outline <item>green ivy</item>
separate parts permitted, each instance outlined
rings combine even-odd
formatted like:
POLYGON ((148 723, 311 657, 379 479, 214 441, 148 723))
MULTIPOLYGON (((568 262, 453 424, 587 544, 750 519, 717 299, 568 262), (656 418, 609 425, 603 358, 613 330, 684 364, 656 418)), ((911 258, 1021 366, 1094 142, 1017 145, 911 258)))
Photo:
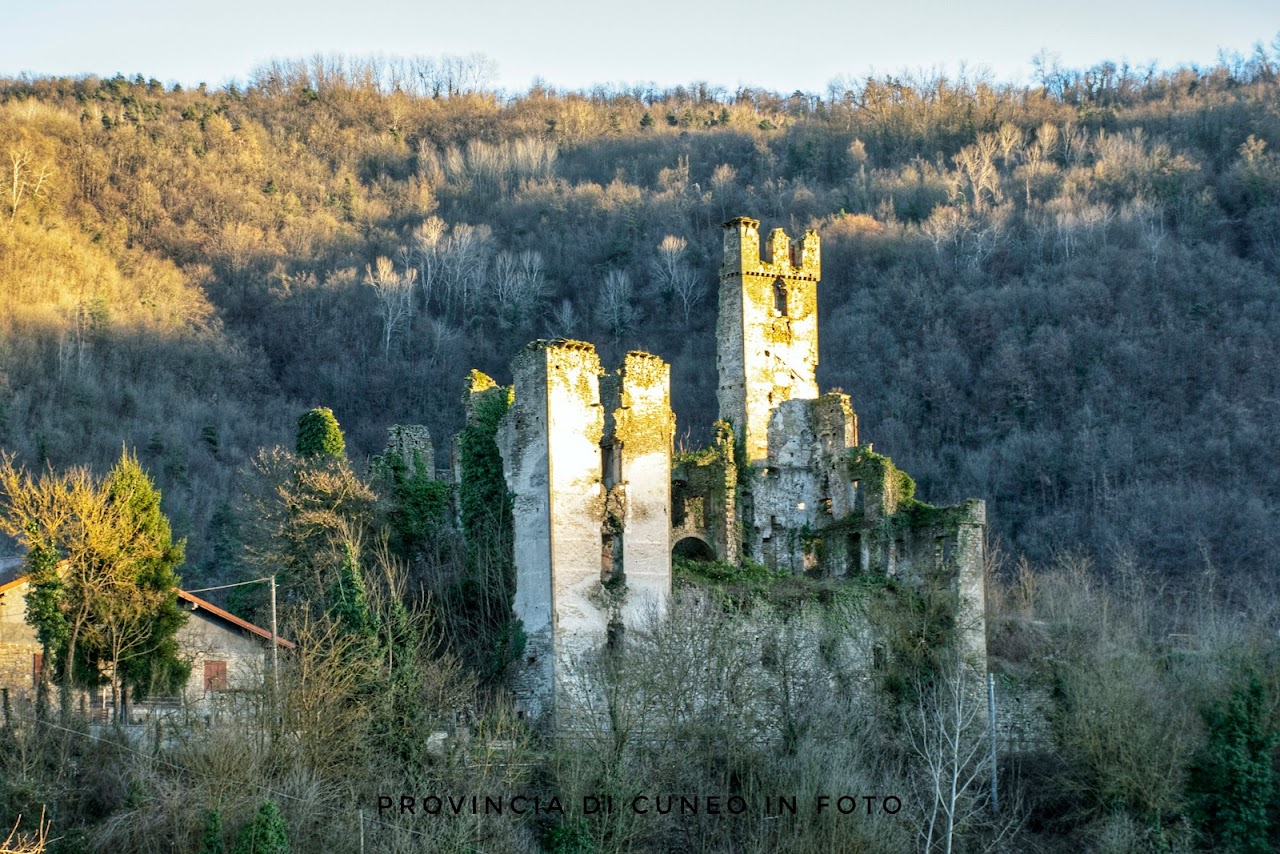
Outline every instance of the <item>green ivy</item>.
POLYGON ((408 560, 447 525, 453 491, 452 484, 435 480, 428 473, 428 467, 416 451, 412 467, 395 452, 389 452, 380 458, 378 470, 387 483, 391 499, 386 519, 391 529, 393 546, 398 554, 408 560))
POLYGON ((459 433, 461 480, 459 488, 460 513, 463 531, 469 543, 477 544, 494 539, 512 527, 511 502, 503 474, 503 464, 495 439, 499 423, 511 404, 510 389, 496 388, 474 395, 472 422, 459 433))
POLYGON ((296 451, 300 457, 332 457, 336 459, 345 459, 345 442, 339 425, 331 409, 324 407, 318 407, 305 412, 299 417, 297 426, 296 451))

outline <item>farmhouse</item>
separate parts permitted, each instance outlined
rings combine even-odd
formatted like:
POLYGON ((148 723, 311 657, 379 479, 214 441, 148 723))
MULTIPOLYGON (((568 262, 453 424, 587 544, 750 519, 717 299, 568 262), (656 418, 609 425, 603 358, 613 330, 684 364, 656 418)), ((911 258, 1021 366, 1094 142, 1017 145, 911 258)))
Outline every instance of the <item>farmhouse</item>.
MULTIPOLYGON (((148 717, 164 709, 179 709, 195 715, 210 715, 236 709, 241 701, 261 691, 271 668, 271 632, 237 617, 195 595, 178 590, 179 605, 190 615, 176 636, 182 658, 191 665, 191 674, 178 697, 154 697, 130 706, 130 720, 148 717)), ((37 685, 45 678, 43 652, 34 628, 25 621, 27 585, 24 561, 20 558, 0 559, 0 687, 14 709, 28 708, 35 702, 37 685)), ((111 703, 108 688, 84 691, 76 702, 94 717, 108 717, 111 703)), ((294 649, 293 643, 277 637, 280 650, 294 649)))

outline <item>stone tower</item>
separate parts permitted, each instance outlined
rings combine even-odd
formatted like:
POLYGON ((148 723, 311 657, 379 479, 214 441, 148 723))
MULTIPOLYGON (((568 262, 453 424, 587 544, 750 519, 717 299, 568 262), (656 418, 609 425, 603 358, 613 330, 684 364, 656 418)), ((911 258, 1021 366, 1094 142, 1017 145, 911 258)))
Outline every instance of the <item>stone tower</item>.
POLYGON ((671 592, 670 520, 672 444, 675 422, 670 406, 669 366, 655 355, 629 352, 618 371, 605 375, 593 345, 561 339, 529 343, 513 360, 514 402, 500 425, 497 440, 513 505, 516 590, 513 607, 526 635, 525 656, 517 667, 513 685, 518 710, 535 719, 571 729, 582 714, 603 708, 583 674, 589 672, 591 658, 620 641, 626 628, 639 626, 664 612, 671 592))
POLYGON ((725 223, 717 327, 719 388, 717 393, 720 418, 733 424, 735 432, 744 440, 747 462, 761 462, 767 457, 769 420, 773 411, 785 400, 818 398, 815 372, 818 359, 817 286, 820 276, 820 245, 817 233, 809 230, 796 247, 782 229, 774 229, 768 240, 769 261, 761 260, 759 222, 744 216, 725 223))

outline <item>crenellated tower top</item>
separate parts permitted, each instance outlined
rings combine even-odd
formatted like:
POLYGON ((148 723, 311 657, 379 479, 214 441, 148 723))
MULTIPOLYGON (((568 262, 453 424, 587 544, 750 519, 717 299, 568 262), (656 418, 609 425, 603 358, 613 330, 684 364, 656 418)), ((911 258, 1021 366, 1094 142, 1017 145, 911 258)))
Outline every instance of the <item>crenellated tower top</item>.
POLYGON ((724 253, 721 276, 755 275, 819 281, 820 277, 820 238, 815 230, 807 230, 798 244, 794 244, 782 228, 774 228, 767 239, 768 262, 762 259, 759 231, 759 221, 746 217, 737 217, 724 224, 724 253))

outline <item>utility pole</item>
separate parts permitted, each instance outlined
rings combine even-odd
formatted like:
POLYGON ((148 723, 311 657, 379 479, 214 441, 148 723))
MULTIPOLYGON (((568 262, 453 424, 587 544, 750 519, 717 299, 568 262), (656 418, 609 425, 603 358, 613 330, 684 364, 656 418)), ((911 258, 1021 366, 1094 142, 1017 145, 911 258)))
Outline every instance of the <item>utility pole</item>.
POLYGON ((279 696, 278 638, 277 633, 277 610, 276 577, 274 573, 270 578, 271 626, 272 666, 275 694, 277 701, 279 696))
POLYGON ((996 719, 995 706, 994 675, 989 672, 988 679, 989 732, 990 750, 992 812, 999 813, 999 806, 997 780, 996 749, 996 719))

